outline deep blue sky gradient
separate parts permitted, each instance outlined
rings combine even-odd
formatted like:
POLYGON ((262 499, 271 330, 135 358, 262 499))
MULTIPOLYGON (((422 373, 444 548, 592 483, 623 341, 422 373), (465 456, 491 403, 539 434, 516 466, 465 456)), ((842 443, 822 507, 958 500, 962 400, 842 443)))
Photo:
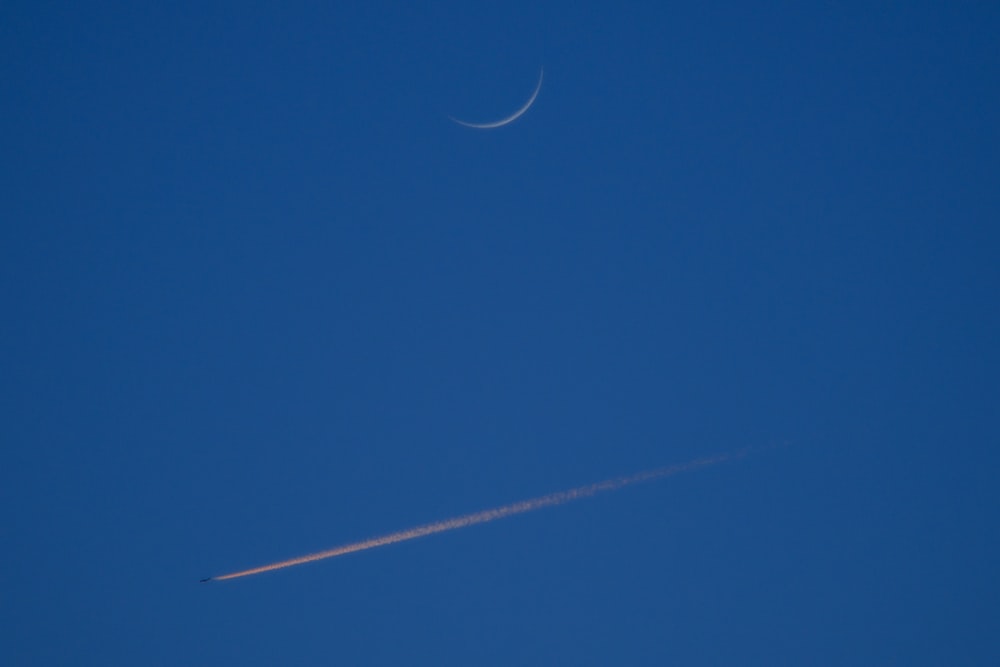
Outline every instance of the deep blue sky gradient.
POLYGON ((998 547, 1000 139, 1000 7, 994 3, 510 3, 165 3, 5 3, 0 10, 0 281, 0 453, 0 662, 6 665, 535 665, 987 665, 1000 663, 998 547), (199 586, 198 579, 591 482, 711 454, 785 443, 744 460, 496 523, 249 579, 199 586), (446 118, 489 121, 513 112, 530 94, 542 65, 546 80, 534 107, 510 127, 476 132, 446 118))

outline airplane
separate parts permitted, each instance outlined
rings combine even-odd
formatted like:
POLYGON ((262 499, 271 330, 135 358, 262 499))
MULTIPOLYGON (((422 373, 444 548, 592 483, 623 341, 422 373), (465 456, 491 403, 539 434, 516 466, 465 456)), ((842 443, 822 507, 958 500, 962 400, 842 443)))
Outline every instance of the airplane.
POLYGON ((200 583, 204 583, 208 582, 212 580, 212 577, 208 577, 200 580, 200 583))

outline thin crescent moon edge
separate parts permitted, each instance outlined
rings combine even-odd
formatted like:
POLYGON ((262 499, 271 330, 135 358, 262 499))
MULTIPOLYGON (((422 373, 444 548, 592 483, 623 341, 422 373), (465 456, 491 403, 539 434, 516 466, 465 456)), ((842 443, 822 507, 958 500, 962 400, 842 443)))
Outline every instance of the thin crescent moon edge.
POLYGON ((534 91, 531 96, 525 104, 511 115, 498 121, 487 123, 472 123, 460 120, 452 116, 447 117, 455 123, 471 128, 478 129, 493 129, 501 127, 510 123, 522 116, 533 104, 539 93, 543 81, 544 73, 544 68, 540 68, 540 74, 538 82, 534 91))

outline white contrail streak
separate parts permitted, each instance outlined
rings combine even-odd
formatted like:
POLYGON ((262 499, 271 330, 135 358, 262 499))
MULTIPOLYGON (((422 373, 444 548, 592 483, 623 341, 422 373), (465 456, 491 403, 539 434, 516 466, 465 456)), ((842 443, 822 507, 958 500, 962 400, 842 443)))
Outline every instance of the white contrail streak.
POLYGON ((486 510, 416 527, 319 552, 210 578, 202 581, 235 579, 321 560, 392 544, 442 532, 458 529, 577 500, 642 482, 650 481, 701 468, 741 458, 748 454, 750 450, 741 450, 737 452, 698 459, 689 462, 642 472, 627 476, 619 477, 486 510))

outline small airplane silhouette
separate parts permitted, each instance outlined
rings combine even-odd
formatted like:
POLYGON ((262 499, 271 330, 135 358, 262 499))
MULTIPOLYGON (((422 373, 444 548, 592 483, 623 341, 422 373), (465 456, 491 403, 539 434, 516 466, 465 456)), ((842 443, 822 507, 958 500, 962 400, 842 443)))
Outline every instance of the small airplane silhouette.
POLYGON ((208 577, 200 580, 200 583, 204 583, 208 582, 212 580, 212 577, 208 577))

